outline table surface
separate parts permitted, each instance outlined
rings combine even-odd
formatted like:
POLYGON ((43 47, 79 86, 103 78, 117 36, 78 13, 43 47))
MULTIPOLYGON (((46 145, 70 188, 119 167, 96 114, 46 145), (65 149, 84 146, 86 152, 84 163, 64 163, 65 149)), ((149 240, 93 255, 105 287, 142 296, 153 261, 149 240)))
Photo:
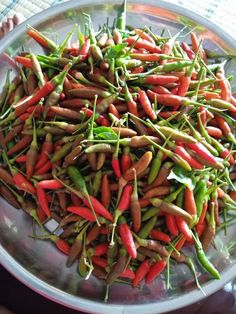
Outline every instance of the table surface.
MULTIPOLYGON (((33 313, 38 314, 44 313, 71 314, 81 313, 54 303, 39 295, 22 284, 4 269, 0 265, 0 314, 8 314, 1 309, 1 305, 7 308, 15 314, 29 314, 33 313)), ((225 29, 236 38, 236 0, 167 0, 167 1, 181 5, 181 6, 194 9, 198 13, 212 20, 225 29)), ((219 291, 200 302, 177 311, 172 312, 167 314, 183 314, 187 313, 196 314, 236 314, 236 282, 232 281, 219 291)), ((17 12, 22 13, 25 19, 40 11, 52 5, 66 1, 64 0, 45 0, 41 1, 35 0, 0 0, 0 22, 17 12)))

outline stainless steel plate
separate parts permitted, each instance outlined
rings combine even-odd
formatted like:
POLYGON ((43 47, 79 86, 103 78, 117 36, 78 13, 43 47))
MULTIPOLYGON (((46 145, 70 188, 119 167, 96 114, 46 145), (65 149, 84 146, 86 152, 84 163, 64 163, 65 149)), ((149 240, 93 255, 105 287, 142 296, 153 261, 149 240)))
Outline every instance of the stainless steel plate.
MULTIPOLYGON (((183 265, 171 269, 171 281, 172 289, 166 290, 164 277, 157 280, 152 284, 141 289, 134 289, 126 285, 117 284, 112 287, 110 293, 110 299, 108 304, 104 304, 103 300, 104 292, 104 283, 92 276, 88 281, 82 280, 78 275, 75 267, 69 269, 65 267, 66 258, 55 249, 50 243, 34 240, 28 237, 32 234, 32 220, 23 213, 14 209, 1 199, 0 204, 0 260, 3 266, 26 285, 48 298, 64 305, 90 313, 144 313, 148 314, 155 313, 161 313, 181 307, 197 301, 204 297, 191 280, 192 276, 187 268, 183 265)), ((80 0, 79 2, 71 1, 51 8, 33 17, 18 27, 1 41, 0 50, 0 78, 2 83, 9 65, 5 53, 14 56, 23 46, 32 49, 35 53, 40 51, 37 45, 25 35, 26 22, 55 39, 62 39, 72 27, 74 23, 78 23, 83 29, 83 19, 82 12, 90 13, 96 27, 105 22, 108 16, 111 24, 117 12, 118 5, 116 1, 104 1, 80 0)), ((180 7, 161 1, 149 1, 129 1, 127 22, 131 25, 141 27, 145 25, 151 26, 154 32, 161 33, 163 28, 168 28, 173 34, 182 28, 183 24, 195 29, 204 39, 204 46, 234 54, 236 47, 236 42, 227 34, 214 24, 187 10, 183 11, 180 7)), ((206 295, 213 293, 225 284, 236 274, 235 249, 228 252, 225 246, 235 235, 235 226, 231 226, 226 237, 222 233, 217 236, 217 246, 218 250, 212 249, 209 255, 211 259, 222 273, 222 279, 218 281, 210 280, 207 274, 200 275, 200 280, 206 295)), ((231 61, 227 67, 228 74, 234 71, 234 65, 231 61)), ((27 303, 27 299, 21 301, 27 303)))

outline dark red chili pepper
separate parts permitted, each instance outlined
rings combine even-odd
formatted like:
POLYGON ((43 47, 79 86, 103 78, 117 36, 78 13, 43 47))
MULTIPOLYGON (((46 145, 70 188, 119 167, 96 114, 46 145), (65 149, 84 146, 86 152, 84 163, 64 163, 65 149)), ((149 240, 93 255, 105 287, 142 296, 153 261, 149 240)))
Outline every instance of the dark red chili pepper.
POLYGON ((13 154, 23 150, 24 149, 30 144, 32 140, 32 136, 28 135, 24 135, 13 147, 8 150, 7 155, 7 156, 11 156, 13 154))

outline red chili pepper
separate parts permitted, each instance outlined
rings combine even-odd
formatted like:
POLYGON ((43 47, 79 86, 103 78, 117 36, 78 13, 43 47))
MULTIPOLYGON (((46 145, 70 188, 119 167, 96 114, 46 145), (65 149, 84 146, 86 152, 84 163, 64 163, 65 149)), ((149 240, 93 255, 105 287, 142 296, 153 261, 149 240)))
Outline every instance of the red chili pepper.
POLYGON ((115 151, 112 156, 112 160, 111 164, 114 172, 117 178, 120 178, 121 177, 121 173, 120 164, 118 156, 119 150, 120 134, 120 129, 119 127, 118 137, 116 145, 115 151))
POLYGON ((182 217, 176 216, 175 219, 178 227, 180 231, 185 237, 187 241, 191 241, 192 239, 192 233, 188 225, 184 219, 182 217))
POLYGON ((128 87, 126 84, 125 89, 125 99, 127 103, 128 107, 128 111, 132 114, 138 117, 139 116, 138 113, 137 104, 133 99, 132 95, 131 95, 128 87))
POLYGON ((52 168, 52 164, 50 160, 48 161, 40 168, 36 169, 36 171, 34 173, 35 176, 41 175, 47 173, 48 170, 52 168))
POLYGON ((199 94, 203 94, 205 99, 208 100, 216 99, 220 99, 221 98, 220 95, 214 92, 206 91, 202 90, 204 91, 199 91, 199 94))
POLYGON ((171 238, 165 233, 159 230, 154 229, 150 232, 152 233, 150 234, 152 238, 156 240, 161 241, 168 243, 171 241, 171 238))
MULTIPOLYGON (((91 202, 95 212, 110 221, 113 221, 113 217, 109 211, 94 197, 90 195, 89 195, 91 202)), ((88 199, 85 197, 82 198, 83 202, 87 207, 91 207, 90 206, 88 199)))
POLYGON ((131 70, 131 74, 139 74, 144 72, 145 68, 143 66, 139 66, 139 67, 134 68, 131 70))
POLYGON ((210 153, 204 145, 200 143, 186 143, 186 145, 199 155, 201 157, 207 161, 216 165, 217 161, 214 156, 210 153))
POLYGON ((188 188, 185 189, 184 200, 184 207, 186 211, 194 217, 196 217, 197 213, 197 209, 195 201, 194 196, 193 190, 191 190, 188 188))
POLYGON ((223 134, 221 130, 218 128, 211 126, 206 126, 205 128, 208 134, 209 135, 216 138, 221 138, 223 134))
POLYGON ((30 58, 21 56, 16 56, 15 59, 16 62, 21 64, 25 67, 28 68, 32 68, 32 60, 30 58))
POLYGON ((174 150, 174 152, 184 159, 185 160, 187 161, 190 166, 196 169, 202 169, 205 167, 196 160, 186 151, 184 147, 177 145, 175 145, 174 150))
POLYGON ((151 266, 151 262, 147 259, 145 259, 138 267, 135 273, 135 277, 132 283, 133 287, 136 287, 146 276, 149 271, 151 266))
POLYGON ((202 224, 205 218, 208 206, 208 202, 206 200, 203 204, 201 214, 198 221, 198 224, 202 224))
POLYGON ((92 262, 96 265, 102 267, 104 270, 108 265, 108 263, 106 259, 96 256, 93 256, 92 258, 92 262))
POLYGON ((196 230, 199 237, 201 237, 206 229, 207 225, 206 221, 205 220, 201 223, 198 223, 195 227, 196 230))
POLYGON ((174 236, 178 236, 179 232, 177 226, 176 221, 174 216, 170 214, 165 214, 165 218, 168 231, 174 236))
POLYGON ((34 30, 31 26, 27 31, 27 34, 40 44, 42 46, 45 48, 49 49, 54 51, 57 48, 55 44, 50 40, 45 37, 45 36, 35 29, 34 30))
POLYGON ((171 92, 166 87, 158 85, 159 86, 156 86, 153 88, 152 89, 155 93, 160 94, 169 94, 170 96, 171 92))
POLYGON ((180 251, 184 245, 186 241, 186 238, 183 236, 181 236, 181 237, 175 246, 176 250, 180 251))
POLYGON ((235 161, 235 160, 230 151, 226 148, 223 148, 225 149, 220 152, 220 157, 224 159, 229 158, 229 161, 230 165, 234 165, 235 161))
POLYGON ((144 208, 148 206, 149 204, 150 206, 150 201, 146 199, 141 198, 140 200, 139 198, 139 203, 141 208, 144 208))
POLYGON ((134 259, 137 257, 137 252, 135 244, 132 233, 124 217, 120 217, 119 222, 119 234, 124 245, 129 255, 134 259))
POLYGON ((166 260, 160 260, 162 261, 157 261, 156 263, 151 266, 146 277, 146 284, 148 284, 152 282, 166 267, 166 260))
POLYGON ((191 80, 191 76, 186 75, 181 77, 180 76, 179 81, 180 84, 178 90, 177 95, 184 97, 186 94, 189 88, 189 87, 191 80))
POLYGON ((44 180, 39 182, 38 185, 40 188, 47 189, 55 190, 60 189, 64 187, 60 182, 55 179, 50 179, 52 180, 44 180))
POLYGON ((118 207, 117 209, 121 212, 122 212, 128 209, 130 205, 131 197, 131 196, 133 189, 132 185, 126 185, 124 189, 123 190, 121 198, 119 202, 118 207))
POLYGON ((94 256, 100 256, 106 254, 109 248, 109 243, 100 243, 99 245, 98 243, 94 249, 94 256))
POLYGON ((120 115, 117 109, 114 105, 115 104, 110 104, 109 107, 109 113, 111 113, 116 117, 119 119, 120 119, 120 115))
POLYGON ((40 205, 40 207, 46 215, 47 217, 51 217, 51 212, 49 208, 48 203, 46 192, 43 190, 45 189, 43 189, 38 186, 37 187, 37 198, 40 205))
POLYGON ((128 279, 133 280, 135 278, 135 274, 134 273, 130 268, 127 268, 118 276, 124 278, 130 278, 128 279))
POLYGON ((154 45, 155 45, 155 43, 154 39, 145 32, 143 30, 139 29, 135 28, 137 29, 134 29, 134 31, 136 34, 137 35, 141 38, 148 41, 154 45))
POLYGON ((117 208, 115 211, 114 221, 113 225, 111 241, 111 245, 114 245, 114 234, 118 219, 122 214, 122 213, 130 207, 131 198, 132 190, 133 192, 133 187, 129 184, 124 187, 120 200, 117 208))
POLYGON ((155 53, 160 53, 161 51, 161 49, 154 44, 146 40, 141 38, 137 39, 139 37, 135 36, 132 36, 134 37, 129 37, 125 39, 129 46, 133 46, 134 48, 141 49, 146 49, 148 51, 155 53))
POLYGON ((224 73, 217 73, 216 76, 219 80, 218 83, 221 90, 220 95, 221 99, 226 101, 230 101, 231 97, 231 87, 228 81, 223 74, 224 73))
POLYGON ((200 57, 205 61, 203 62, 207 63, 207 61, 205 53, 202 47, 201 46, 199 50, 199 41, 195 33, 191 32, 190 34, 192 46, 192 50, 193 50, 195 54, 199 51, 199 52, 200 57))
POLYGON ((57 240, 55 242, 56 247, 63 253, 67 255, 69 255, 71 247, 66 241, 60 238, 57 238, 57 240))
POLYGON ((36 170, 41 168, 41 167, 45 165, 45 164, 48 160, 49 156, 53 150, 52 135, 49 133, 47 133, 45 142, 44 142, 42 146, 41 151, 38 162, 36 164, 35 168, 36 170))
POLYGON ((230 141, 235 142, 235 138, 228 123, 221 117, 218 115, 216 115, 215 118, 218 124, 218 125, 222 131, 225 137, 230 141))
POLYGON ((162 94, 158 94, 150 90, 147 90, 147 94, 150 99, 154 101, 156 100, 158 104, 159 103, 166 106, 179 106, 181 105, 182 97, 181 97, 177 95, 162 94))
POLYGON ((37 114, 35 115, 37 116, 42 113, 43 113, 44 109, 44 106, 38 106, 37 105, 29 107, 26 111, 31 114, 33 113, 37 114))
POLYGON ((27 156, 26 155, 22 155, 18 157, 18 159, 17 157, 15 161, 19 163, 25 163, 27 159, 27 156))
MULTIPOLYGON (((22 121, 20 122, 25 122, 29 117, 30 119, 31 114, 30 116, 30 113, 26 112, 27 113, 21 114, 18 118, 18 120, 22 121)), ((34 115, 35 117, 35 114, 34 115)))
POLYGON ((139 100, 142 107, 145 112, 151 119, 155 120, 157 117, 151 105, 149 98, 147 96, 146 92, 143 90, 139 89, 139 93, 138 91, 139 96, 139 100))
POLYGON ((47 217, 44 212, 41 208, 39 204, 36 210, 37 214, 37 215, 40 221, 40 222, 44 222, 45 221, 47 217))
POLYGON ((36 190, 34 186, 20 173, 16 171, 13 175, 13 179, 17 187, 22 190, 29 193, 34 194, 36 193, 36 190))
MULTIPOLYGON (((140 50, 137 49, 136 51, 132 50, 132 53, 130 55, 132 59, 134 59, 147 62, 156 62, 161 60, 162 54, 156 53, 140 53, 140 50)), ((137 68, 135 68, 131 70, 131 72, 132 74, 137 73, 136 71, 135 71, 137 68)), ((145 69, 145 68, 141 66, 137 67, 139 68, 142 67, 143 69, 143 71, 138 72, 139 73, 143 73, 145 69)))
POLYGON ((132 164, 132 161, 130 155, 130 149, 128 146, 124 148, 123 153, 121 159, 121 168, 122 174, 130 168, 132 164))
POLYGON ((94 222, 96 222, 96 218, 94 216, 92 212, 88 207, 76 206, 69 206, 68 208, 67 206, 67 211, 69 211, 70 212, 78 215, 89 221, 94 222))
POLYGON ((83 45, 79 52, 79 53, 81 57, 81 61, 85 61, 87 59, 90 48, 90 40, 89 38, 85 38, 84 44, 83 45))
POLYGON ((138 82, 140 82, 152 85, 165 85, 174 83, 180 79, 180 78, 177 77, 173 75, 162 75, 152 74, 154 75, 150 75, 144 78, 139 79, 138 82))
POLYGON ((195 56, 195 54, 192 49, 191 49, 187 43, 183 42, 181 44, 182 49, 186 52, 186 53, 189 58, 189 59, 193 60, 195 56))

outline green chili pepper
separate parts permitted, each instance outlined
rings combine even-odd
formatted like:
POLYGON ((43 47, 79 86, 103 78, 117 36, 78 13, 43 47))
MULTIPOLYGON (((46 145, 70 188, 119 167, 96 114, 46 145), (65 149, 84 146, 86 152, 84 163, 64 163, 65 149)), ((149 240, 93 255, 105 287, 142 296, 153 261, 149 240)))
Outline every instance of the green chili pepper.
POLYGON ((151 207, 153 208, 148 209, 144 214, 142 217, 142 222, 144 222, 148 220, 154 216, 158 215, 158 214, 160 211, 160 209, 156 207, 151 207))
POLYGON ((69 143, 64 144, 59 150, 54 153, 51 159, 51 162, 54 163, 60 160, 68 154, 71 150, 73 143, 67 142, 69 143))
POLYGON ((207 191, 207 185, 208 177, 206 174, 202 179, 201 177, 197 184, 195 190, 195 199, 197 210, 197 217, 199 218, 201 214, 204 202, 206 197, 207 191))
POLYGON ((160 150, 159 150, 155 157, 152 161, 148 176, 148 184, 150 184, 154 181, 158 174, 162 164, 162 159, 164 155, 164 153, 160 150))
POLYGON ((126 27, 126 0, 124 0, 124 1, 121 5, 119 9, 117 20, 116 26, 118 30, 120 30, 124 31, 126 27))
POLYGON ((153 228, 154 228, 157 221, 157 216, 155 216, 151 218, 141 229, 138 234, 138 238, 139 237, 143 239, 146 239, 149 235, 153 228))
POLYGON ((97 172, 96 173, 96 174, 93 181, 92 190, 92 195, 96 197, 100 190, 101 184, 102 172, 101 170, 97 172))
POLYGON ((205 254, 203 250, 202 245, 196 233, 195 236, 193 236, 195 242, 195 246, 197 254, 198 260, 203 268, 207 271, 216 279, 221 279, 220 273, 218 271, 214 266, 208 259, 205 254))

